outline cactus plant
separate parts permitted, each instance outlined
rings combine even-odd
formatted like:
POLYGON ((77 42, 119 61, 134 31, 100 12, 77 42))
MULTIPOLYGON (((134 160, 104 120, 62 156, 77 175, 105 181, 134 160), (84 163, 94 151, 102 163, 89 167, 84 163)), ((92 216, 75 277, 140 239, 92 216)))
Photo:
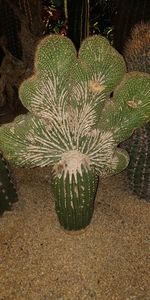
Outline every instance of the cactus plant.
POLYGON ((113 31, 113 44, 116 49, 121 53, 123 53, 126 43, 131 34, 132 28, 138 23, 142 21, 147 22, 149 22, 150 18, 150 9, 149 0, 128 0, 124 1, 116 0, 112 0, 112 2, 114 9, 114 14, 112 15, 113 31))
MULTIPOLYGON (((90 5, 89 0, 84 0, 76 1, 68 0, 63 2, 66 3, 65 15, 68 20, 68 36, 73 42, 77 50, 79 50, 81 43, 85 38, 89 36, 89 17, 90 5)), ((65 9, 65 4, 64 7, 65 9)))
POLYGON ((17 201, 17 194, 14 185, 12 177, 10 172, 8 163, 7 162, 4 158, 2 154, 0 152, 0 215, 6 210, 10 210, 11 208, 12 203, 17 201))
MULTIPOLYGON (((130 162, 127 171, 129 182, 131 188, 139 197, 144 198, 150 201, 150 159, 149 161, 150 153, 150 122, 147 125, 139 129, 136 129, 131 138, 127 141, 126 145, 129 149, 130 157, 130 162)), ((134 27, 132 32, 131 39, 127 43, 124 51, 124 55, 128 71, 138 71, 150 73, 150 23, 140 23, 134 27)))
POLYGON ((122 57, 109 43, 104 37, 98 36, 89 37, 82 43, 78 56, 72 41, 63 36, 52 35, 43 39, 38 45, 35 57, 35 67, 34 74, 23 82, 20 87, 19 94, 22 102, 29 111, 28 115, 23 115, 16 118, 13 123, 3 125, 0 129, 0 147, 8 160, 12 163, 20 166, 35 167, 51 166, 52 172, 52 185, 55 197, 56 211, 61 225, 68 230, 78 230, 86 227, 90 222, 92 216, 98 177, 108 176, 122 171, 128 164, 129 159, 126 151, 117 147, 120 142, 130 136, 135 128, 142 125, 150 119, 150 78, 147 74, 134 72, 126 75, 125 63, 122 57))
POLYGON ((138 71, 148 73, 150 74, 150 53, 149 55, 150 47, 150 33, 149 35, 150 29, 150 25, 149 21, 148 23, 141 22, 134 27, 132 31, 131 37, 127 42, 124 48, 124 56, 126 64, 128 71, 138 71))

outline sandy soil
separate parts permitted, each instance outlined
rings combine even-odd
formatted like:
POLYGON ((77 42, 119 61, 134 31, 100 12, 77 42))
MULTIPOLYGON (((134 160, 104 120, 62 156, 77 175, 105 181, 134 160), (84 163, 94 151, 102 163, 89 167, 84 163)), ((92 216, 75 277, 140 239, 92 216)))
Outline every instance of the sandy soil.
POLYGON ((12 211, 4 213, 0 221, 0 300, 88 300, 93 299, 106 300, 150 300, 150 261, 148 260, 150 247, 150 204, 143 200, 138 200, 128 189, 125 173, 102 181, 97 194, 95 206, 95 212, 91 224, 86 231, 76 234, 68 234, 60 227, 56 216, 49 183, 49 169, 19 170, 18 168, 15 172, 19 194, 19 202, 14 205, 12 211))

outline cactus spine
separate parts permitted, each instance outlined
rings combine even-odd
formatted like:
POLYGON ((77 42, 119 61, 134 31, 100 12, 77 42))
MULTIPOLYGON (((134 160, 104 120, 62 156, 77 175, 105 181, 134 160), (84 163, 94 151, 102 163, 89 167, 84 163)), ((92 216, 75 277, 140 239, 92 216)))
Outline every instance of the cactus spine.
POLYGON ((132 133, 133 129, 144 124, 150 119, 150 75, 133 72, 125 75, 125 64, 122 57, 109 43, 104 37, 98 36, 90 37, 83 42, 77 55, 74 45, 67 37, 52 35, 43 39, 38 46, 35 57, 35 73, 21 84, 19 92, 22 103, 29 110, 29 114, 17 117, 12 124, 3 125, 0 129, 0 147, 9 161, 20 166, 36 167, 52 166, 52 185, 54 193, 56 211, 61 225, 68 230, 78 230, 87 226, 90 222, 93 212, 98 177, 108 176, 121 171, 128 166, 129 158, 127 152, 117 147, 120 142, 128 138, 132 133), (113 90, 113 99, 109 98, 113 90))
POLYGON ((17 201, 17 195, 12 178, 10 172, 9 167, 7 162, 4 158, 0 152, 0 214, 2 214, 5 210, 9 210, 11 209, 11 205, 12 203, 17 201))
MULTIPOLYGON (((147 125, 139 129, 136 129, 131 138, 129 139, 128 144, 130 155, 130 162, 127 171, 129 182, 131 188, 139 197, 144 198, 150 201, 150 122, 147 125)), ((138 71, 150 73, 150 23, 143 23, 136 25, 132 32, 132 35, 125 48, 124 56, 126 61, 127 67, 129 71, 138 71)))

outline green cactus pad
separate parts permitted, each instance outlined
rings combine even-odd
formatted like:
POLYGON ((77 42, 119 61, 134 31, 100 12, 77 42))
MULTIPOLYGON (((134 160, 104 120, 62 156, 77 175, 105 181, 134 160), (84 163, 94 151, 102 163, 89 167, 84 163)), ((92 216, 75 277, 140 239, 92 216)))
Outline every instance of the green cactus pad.
POLYGON ((1 146, 7 157, 7 158, 12 164, 22 166, 33 166, 31 167, 40 166, 45 166, 52 165, 60 160, 62 151, 66 151, 69 149, 65 138, 62 142, 61 148, 60 146, 61 140, 58 139, 56 140, 57 137, 56 130, 51 129, 51 125, 49 131, 49 124, 29 114, 23 115, 16 118, 13 124, 8 124, 3 126, 3 143, 1 146), (54 143, 55 147, 52 147, 54 143))
POLYGON ((56 35, 52 35, 50 36, 45 37, 47 38, 42 39, 37 48, 35 59, 35 71, 38 70, 38 72, 42 72, 43 73, 48 72, 52 69, 55 74, 55 75, 59 76, 63 78, 68 72, 68 71, 72 65, 72 64, 76 59, 76 50, 72 42, 67 38, 63 36, 56 35))
MULTIPOLYGON (((79 58, 84 69, 89 79, 92 77, 95 78, 95 83, 97 83, 97 91, 98 89, 98 83, 99 85, 99 89, 104 89, 107 94, 111 93, 117 85, 121 80, 125 73, 126 69, 125 63, 122 56, 111 46, 107 39, 101 36, 93 36, 88 38, 83 42, 79 51, 79 58)), ((96 84, 95 87, 96 90, 96 84)))
POLYGON ((115 89, 113 99, 108 101, 105 106, 99 124, 99 126, 105 130, 112 129, 114 138, 117 143, 118 143, 128 138, 133 132, 133 130, 143 125, 145 122, 149 120, 150 116, 150 76, 145 73, 131 72, 125 76, 123 80, 117 88, 115 89))
POLYGON ((57 106, 61 112, 66 108, 66 104, 68 104, 69 98, 69 71, 64 74, 63 73, 57 76, 54 71, 50 69, 45 73, 40 72, 26 80, 22 84, 19 91, 19 95, 24 106, 31 112, 36 115, 45 119, 51 119, 52 112, 55 113, 57 106))

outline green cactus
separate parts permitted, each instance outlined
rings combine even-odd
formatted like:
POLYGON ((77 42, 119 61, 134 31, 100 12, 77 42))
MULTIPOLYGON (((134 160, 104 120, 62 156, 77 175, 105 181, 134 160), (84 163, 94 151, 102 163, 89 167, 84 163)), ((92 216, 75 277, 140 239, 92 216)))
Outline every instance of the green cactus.
POLYGON ((6 210, 10 210, 11 208, 12 203, 17 201, 17 195, 12 178, 11 174, 10 173, 9 166, 7 162, 4 158, 2 154, 0 152, 0 216, 6 210))
MULTIPOLYGON (((144 198, 150 201, 150 156, 150 122, 147 125, 139 129, 136 129, 131 138, 127 142, 125 146, 129 147, 130 158, 130 162, 127 171, 129 182, 131 188, 139 197, 144 198)), ((131 38, 126 45, 124 55, 128 71, 140 71, 150 73, 150 23, 141 23, 136 25, 132 32, 131 38)))
POLYGON ((94 36, 87 39, 83 42, 77 56, 74 45, 67 37, 51 35, 43 39, 38 45, 35 57, 35 69, 33 75, 22 83, 19 92, 22 103, 30 112, 26 115, 17 117, 13 123, 3 125, 0 129, 0 147, 9 161, 14 164, 21 166, 36 167, 52 166, 52 185, 55 197, 55 206, 60 223, 66 230, 78 230, 86 227, 90 222, 92 216, 97 185, 98 177, 108 176, 121 171, 127 167, 129 160, 127 152, 116 147, 120 142, 130 136, 135 128, 142 125, 150 119, 150 77, 145 74, 137 73, 125 74, 126 70, 123 58, 109 43, 104 37, 94 36), (109 99, 113 91, 113 98, 109 99))

